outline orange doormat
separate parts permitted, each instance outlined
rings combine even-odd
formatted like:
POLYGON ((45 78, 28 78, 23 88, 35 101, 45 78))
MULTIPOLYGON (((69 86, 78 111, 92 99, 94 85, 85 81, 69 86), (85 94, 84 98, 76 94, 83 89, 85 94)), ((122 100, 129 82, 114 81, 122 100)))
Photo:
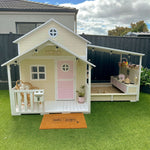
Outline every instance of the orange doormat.
POLYGON ((70 114, 48 114, 44 115, 40 126, 40 129, 68 129, 83 128, 87 128, 86 122, 84 117, 83 113, 72 113, 70 114))

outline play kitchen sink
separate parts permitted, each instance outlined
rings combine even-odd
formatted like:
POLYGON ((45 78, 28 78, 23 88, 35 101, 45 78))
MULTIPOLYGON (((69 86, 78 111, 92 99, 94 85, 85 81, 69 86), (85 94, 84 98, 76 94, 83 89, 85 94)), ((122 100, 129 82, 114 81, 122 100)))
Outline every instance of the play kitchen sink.
POLYGON ((43 102, 44 100, 44 90, 35 90, 34 93, 34 102, 43 102))

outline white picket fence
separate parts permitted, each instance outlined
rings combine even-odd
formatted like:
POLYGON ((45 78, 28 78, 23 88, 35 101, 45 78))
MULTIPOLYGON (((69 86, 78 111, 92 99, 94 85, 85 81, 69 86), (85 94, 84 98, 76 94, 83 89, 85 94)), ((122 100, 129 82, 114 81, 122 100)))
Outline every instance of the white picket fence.
POLYGON ((18 90, 12 89, 11 91, 11 95, 10 97, 11 101, 11 105, 12 111, 14 115, 18 114, 19 115, 25 113, 25 114, 30 113, 42 113, 44 108, 44 106, 43 102, 35 102, 34 99, 34 94, 35 90, 18 90))

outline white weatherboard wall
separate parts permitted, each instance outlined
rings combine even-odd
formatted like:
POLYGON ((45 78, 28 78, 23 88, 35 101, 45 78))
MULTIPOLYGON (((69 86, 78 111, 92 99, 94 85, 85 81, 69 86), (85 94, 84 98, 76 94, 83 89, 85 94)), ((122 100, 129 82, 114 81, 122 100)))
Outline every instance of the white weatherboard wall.
POLYGON ((0 33, 5 33, 5 34, 10 32, 15 33, 16 33, 16 22, 45 22, 52 18, 56 20, 67 27, 73 31, 75 30, 76 32, 76 25, 75 14, 73 13, 58 13, 40 12, 0 12, 0 33))
POLYGON ((30 82, 32 85, 45 90, 45 99, 48 100, 55 100, 55 73, 54 75, 55 69, 55 64, 54 60, 46 59, 48 60, 39 60, 35 59, 31 60, 32 59, 27 59, 23 61, 20 64, 20 70, 21 80, 26 82, 30 82), (46 68, 46 80, 31 80, 31 76, 30 69, 31 65, 44 65, 46 68))
POLYGON ((25 37, 18 42, 19 48, 19 50, 20 54, 21 54, 33 48, 43 42, 47 40, 47 39, 51 39, 51 40, 56 42, 57 43, 61 44, 62 46, 66 48, 70 51, 78 55, 78 56, 85 57, 87 53, 86 52, 87 42, 80 38, 78 36, 71 32, 66 29, 55 22, 54 21, 50 21, 50 22, 25 37), (49 30, 52 28, 56 28, 57 30, 58 35, 55 37, 50 37, 49 32, 49 30))

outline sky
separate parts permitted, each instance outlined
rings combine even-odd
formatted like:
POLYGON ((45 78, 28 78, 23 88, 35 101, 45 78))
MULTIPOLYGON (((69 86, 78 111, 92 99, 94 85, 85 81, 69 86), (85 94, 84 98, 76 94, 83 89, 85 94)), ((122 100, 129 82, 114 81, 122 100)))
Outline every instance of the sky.
POLYGON ((107 35, 108 31, 113 29, 117 26, 131 27, 130 26, 131 22, 133 23, 137 22, 141 20, 144 20, 150 30, 150 0, 31 0, 33 1, 63 6, 76 8, 80 10, 79 11, 77 17, 77 29, 79 34, 85 33, 86 34, 92 34, 107 35))

